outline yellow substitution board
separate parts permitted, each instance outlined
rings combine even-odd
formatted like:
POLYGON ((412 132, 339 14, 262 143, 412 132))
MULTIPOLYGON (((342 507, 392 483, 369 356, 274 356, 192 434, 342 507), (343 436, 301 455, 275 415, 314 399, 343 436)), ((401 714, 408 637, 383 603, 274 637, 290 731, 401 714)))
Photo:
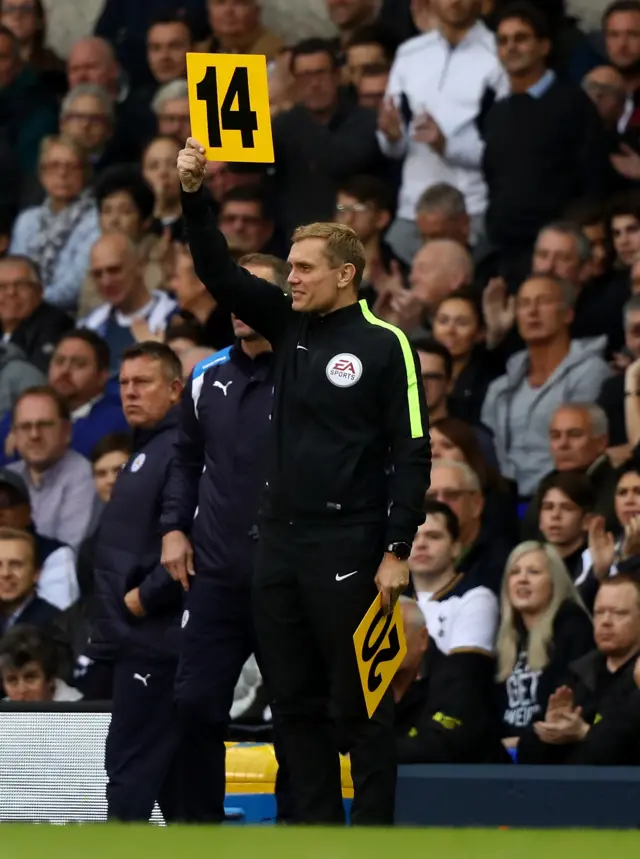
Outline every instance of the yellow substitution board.
POLYGON ((400 606, 397 602, 393 612, 385 617, 382 607, 381 596, 378 594, 353 637, 361 682, 369 717, 373 716, 407 651, 400 606))
POLYGON ((237 55, 189 53, 187 59, 191 129, 193 137, 205 147, 208 159, 213 161, 234 162, 271 163, 275 160, 271 124, 266 57, 261 55, 237 55))

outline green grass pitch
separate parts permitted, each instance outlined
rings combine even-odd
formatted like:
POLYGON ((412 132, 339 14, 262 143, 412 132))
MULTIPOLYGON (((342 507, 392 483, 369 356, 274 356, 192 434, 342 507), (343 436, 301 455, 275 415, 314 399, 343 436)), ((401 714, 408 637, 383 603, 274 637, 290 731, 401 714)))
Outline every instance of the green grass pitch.
POLYGON ((568 830, 498 830, 450 829, 332 830, 233 826, 221 828, 128 826, 116 825, 55 826, 7 824, 0 826, 0 852, 3 859, 81 859, 196 859, 212 857, 216 859, 379 859, 515 859, 601 859, 606 855, 621 859, 636 859, 640 854, 640 832, 568 830))

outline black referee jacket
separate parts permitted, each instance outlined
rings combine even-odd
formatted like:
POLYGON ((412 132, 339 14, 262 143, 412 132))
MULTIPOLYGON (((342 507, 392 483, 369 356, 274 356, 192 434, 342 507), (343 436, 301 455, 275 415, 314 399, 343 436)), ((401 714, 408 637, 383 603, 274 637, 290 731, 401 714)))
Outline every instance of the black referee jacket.
POLYGON ((364 300, 325 315, 294 312, 289 297, 237 265, 231 258, 224 238, 217 228, 208 192, 202 190, 182 196, 183 211, 196 272, 218 304, 228 309, 270 341, 275 353, 275 387, 267 487, 262 513, 267 517, 289 522, 385 523, 385 544, 400 541, 410 543, 424 518, 422 506, 430 475, 430 448, 427 411, 418 360, 404 333, 374 317, 364 300))

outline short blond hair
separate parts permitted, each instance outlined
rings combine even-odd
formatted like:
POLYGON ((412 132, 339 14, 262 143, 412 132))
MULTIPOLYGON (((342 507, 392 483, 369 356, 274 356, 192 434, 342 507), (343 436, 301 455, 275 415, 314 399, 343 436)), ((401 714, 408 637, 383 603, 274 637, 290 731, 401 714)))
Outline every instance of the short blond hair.
POLYGON ((322 239, 325 243, 325 255, 331 267, 337 268, 343 265, 349 264, 354 266, 355 270, 353 281, 355 287, 359 288, 361 284, 365 267, 365 253, 362 243, 353 229, 345 225, 328 222, 319 222, 296 228, 291 240, 295 243, 308 239, 322 239))
POLYGON ((35 539, 29 532, 20 529, 8 527, 0 527, 0 542, 20 541, 25 543, 29 546, 34 566, 36 565, 36 561, 37 555, 35 539))
POLYGON ((289 263, 271 254, 255 253, 249 253, 241 257, 238 261, 238 265, 245 267, 250 266, 262 267, 270 269, 273 275, 273 283, 279 287, 284 293, 288 292, 288 279, 291 267, 289 263))
POLYGON ((87 154, 74 139, 64 135, 47 135, 41 142, 39 150, 38 163, 38 169, 41 170, 44 162, 50 150, 55 146, 63 146, 73 152, 78 159, 82 169, 85 185, 88 184, 92 176, 93 169, 91 163, 87 154))

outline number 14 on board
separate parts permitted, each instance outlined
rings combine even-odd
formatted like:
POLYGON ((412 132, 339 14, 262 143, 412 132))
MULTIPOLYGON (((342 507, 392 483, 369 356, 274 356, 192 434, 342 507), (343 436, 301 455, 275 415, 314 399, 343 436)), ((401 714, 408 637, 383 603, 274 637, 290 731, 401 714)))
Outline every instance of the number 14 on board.
POLYGON ((213 161, 268 163, 274 162, 274 153, 270 114, 266 57, 261 55, 237 55, 188 53, 187 58, 191 128, 192 136, 206 147, 208 158, 213 161))

